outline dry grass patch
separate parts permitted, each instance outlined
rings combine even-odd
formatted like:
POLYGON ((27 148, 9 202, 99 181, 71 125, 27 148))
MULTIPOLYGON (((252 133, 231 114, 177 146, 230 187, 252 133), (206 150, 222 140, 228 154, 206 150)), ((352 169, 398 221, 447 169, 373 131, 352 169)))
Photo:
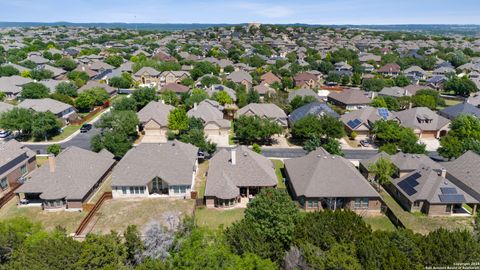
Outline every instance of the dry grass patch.
POLYGON ((42 224, 43 228, 49 231, 53 230, 55 227, 60 226, 66 229, 67 233, 71 233, 75 231, 83 218, 86 214, 85 212, 71 211, 44 211, 39 207, 18 207, 16 204, 16 198, 13 199, 0 209, 0 220, 11 219, 17 217, 24 217, 33 222, 37 222, 42 224))
POLYGON ((210 162, 206 160, 199 164, 198 168, 198 172, 195 180, 195 184, 194 189, 198 194, 198 198, 203 198, 204 196, 206 185, 206 173, 208 169, 209 163, 210 162))
POLYGON ((119 232, 123 232, 129 224, 137 225, 140 230, 142 230, 146 224, 153 220, 158 222, 166 226, 166 216, 171 214, 184 216, 193 214, 194 204, 194 200, 187 200, 167 198, 141 198, 137 199, 115 199, 106 201, 101 207, 92 220, 94 222, 92 232, 95 233, 108 233, 112 230, 119 232))

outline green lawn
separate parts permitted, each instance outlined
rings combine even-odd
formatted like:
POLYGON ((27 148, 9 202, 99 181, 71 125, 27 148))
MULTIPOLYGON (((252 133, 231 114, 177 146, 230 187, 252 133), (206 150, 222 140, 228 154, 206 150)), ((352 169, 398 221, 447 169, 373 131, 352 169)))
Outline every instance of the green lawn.
POLYGON ((202 208, 197 208, 195 214, 195 218, 197 225, 211 228, 215 229, 220 227, 218 226, 227 227, 236 221, 243 219, 244 215, 244 210, 246 210, 242 208, 228 209, 212 209, 204 207, 202 208))
POLYGON ((60 226, 66 229, 67 233, 71 233, 75 231, 80 223, 82 219, 86 214, 85 212, 73 211, 51 211, 51 212, 42 210, 41 207, 19 207, 16 205, 17 199, 13 197, 5 206, 0 209, 0 220, 4 220, 13 218, 18 217, 24 217, 33 222, 37 222, 42 224, 43 228, 49 231, 54 229, 55 227, 60 226))
POLYGON ((375 230, 392 231, 396 230, 396 227, 391 222, 388 217, 387 217, 383 215, 379 216, 369 216, 363 217, 364 221, 371 226, 372 229, 375 230))
POLYGON ((48 157, 46 156, 39 156, 37 155, 36 157, 37 167, 39 167, 46 163, 47 163, 48 159, 48 157))
POLYGON ((198 193, 198 198, 203 198, 204 196, 206 184, 206 173, 208 169, 208 166, 209 162, 207 161, 203 161, 203 162, 199 164, 198 171, 195 182, 195 189, 198 193))
POLYGON ((280 160, 275 159, 271 159, 271 160, 275 167, 275 171, 277 176, 278 184, 277 183, 277 188, 284 189, 286 188, 285 184, 283 180, 284 176, 283 178, 282 170, 284 169, 284 163, 280 160))
POLYGON ((404 210, 390 194, 383 190, 380 193, 383 200, 399 220, 403 223, 405 227, 412 230, 417 233, 426 234, 439 228, 444 228, 450 230, 460 229, 473 230, 473 217, 453 217, 449 216, 441 217, 430 217, 420 213, 413 214, 409 212, 404 210))
POLYGON ((75 132, 79 130, 81 126, 79 125, 71 125, 64 127, 62 132, 59 134, 51 138, 49 141, 54 142, 60 141, 65 139, 71 135, 75 132))

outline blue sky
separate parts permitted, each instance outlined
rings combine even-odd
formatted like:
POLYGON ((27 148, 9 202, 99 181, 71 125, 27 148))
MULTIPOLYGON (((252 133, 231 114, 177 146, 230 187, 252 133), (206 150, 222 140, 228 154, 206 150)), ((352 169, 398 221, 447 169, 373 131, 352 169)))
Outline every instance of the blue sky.
POLYGON ((339 24, 480 24, 480 0, 304 0, 268 0, 264 1, 212 0, 90 0, 0 0, 0 21, 33 22, 54 22, 58 21, 81 22, 116 22, 177 23, 241 23, 246 22, 281 23, 339 24))

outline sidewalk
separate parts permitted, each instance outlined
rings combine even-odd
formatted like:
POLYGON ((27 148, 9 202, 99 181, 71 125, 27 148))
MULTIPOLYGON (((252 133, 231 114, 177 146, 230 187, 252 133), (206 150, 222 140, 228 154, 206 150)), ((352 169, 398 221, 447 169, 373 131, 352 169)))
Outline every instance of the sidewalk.
MULTIPOLYGON (((24 144, 35 145, 43 145, 60 144, 68 142, 80 133, 80 130, 74 131, 71 135, 64 139, 60 141, 56 141, 36 142, 24 142, 24 144)), ((110 107, 108 108, 99 114, 94 118, 87 122, 85 123, 88 123, 93 124, 99 120, 102 115, 110 111, 111 108, 110 107)))

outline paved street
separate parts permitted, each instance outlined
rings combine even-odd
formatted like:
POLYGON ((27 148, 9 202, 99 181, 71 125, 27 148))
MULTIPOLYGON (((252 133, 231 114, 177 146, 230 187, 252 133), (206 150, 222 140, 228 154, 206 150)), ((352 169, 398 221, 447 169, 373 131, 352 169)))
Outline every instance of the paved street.
MULTIPOLYGON (((62 148, 66 148, 70 146, 77 146, 77 147, 90 150, 90 141, 93 136, 100 133, 100 129, 94 127, 86 133, 79 133, 70 140, 66 142, 60 144, 62 148)), ((46 150, 48 146, 49 145, 31 144, 25 143, 24 145, 36 152, 42 154, 46 154, 46 150)))

